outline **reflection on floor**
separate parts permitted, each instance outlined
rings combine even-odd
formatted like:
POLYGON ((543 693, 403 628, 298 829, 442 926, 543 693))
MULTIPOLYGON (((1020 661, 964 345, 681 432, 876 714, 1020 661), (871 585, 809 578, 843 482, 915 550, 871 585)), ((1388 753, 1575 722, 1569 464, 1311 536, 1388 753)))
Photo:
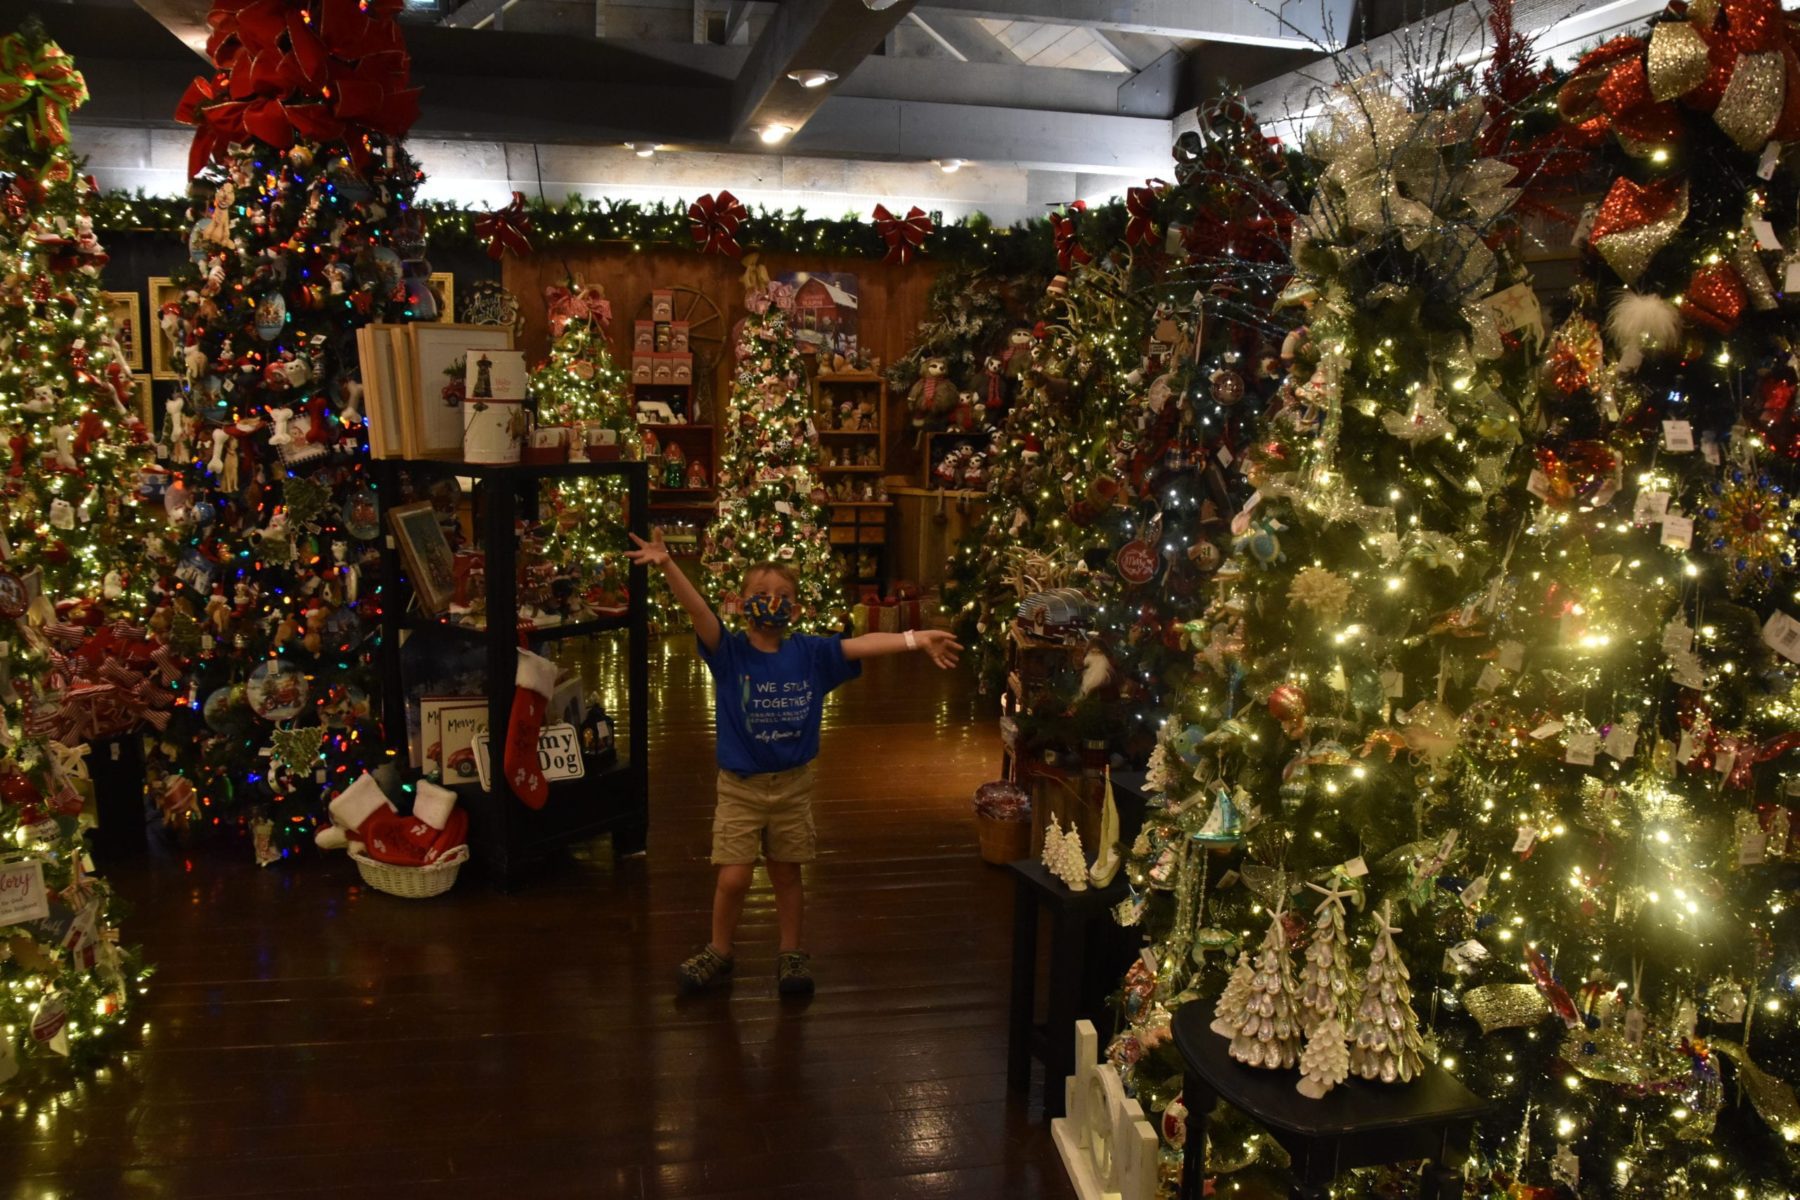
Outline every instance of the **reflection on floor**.
POLYGON ((919 657, 874 662, 832 701, 820 770, 821 860, 809 870, 810 938, 820 990, 808 1008, 775 999, 773 905, 761 877, 748 909, 736 985, 730 995, 676 1003, 671 969, 705 936, 711 884, 707 855, 713 771, 708 687, 687 642, 657 644, 652 689, 652 825, 648 858, 615 863, 603 840, 510 897, 470 878, 440 901, 406 902, 360 889, 350 863, 314 857, 257 871, 246 847, 189 854, 165 849, 114 873, 133 910, 124 929, 157 966, 138 1043, 125 1064, 71 1086, 56 1110, 34 1120, 0 1108, 0 1194, 35 1197, 335 1195, 533 1197, 1068 1197, 1046 1129, 1004 1090, 1004 1021, 1010 906, 1007 878, 977 860, 968 797, 999 764, 992 722, 962 675, 936 672, 919 657))

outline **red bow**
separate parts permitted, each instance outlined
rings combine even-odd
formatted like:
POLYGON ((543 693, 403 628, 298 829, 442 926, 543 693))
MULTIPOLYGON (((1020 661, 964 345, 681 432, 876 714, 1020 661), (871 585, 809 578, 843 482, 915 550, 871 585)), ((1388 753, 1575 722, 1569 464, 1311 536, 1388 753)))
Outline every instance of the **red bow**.
POLYGON ((1144 187, 1126 189, 1125 205, 1129 218, 1124 234, 1124 241, 1131 246, 1152 244, 1157 236, 1157 229, 1153 219, 1155 201, 1167 185, 1158 180, 1149 180, 1144 187))
POLYGON ((720 253, 736 258, 741 257, 742 251, 736 240, 736 233, 748 216, 747 209, 728 191, 722 191, 716 195, 704 194, 689 206, 690 236, 703 253, 720 253))
POLYGON ((532 230, 532 222, 525 209, 525 198, 522 192, 514 191, 509 205, 503 209, 491 211, 475 222, 476 236, 487 243, 487 252, 490 258, 499 261, 508 250, 520 258, 529 255, 531 251, 529 236, 532 230))
POLYGON ((218 0, 208 18, 213 30, 206 49, 219 73, 192 81, 177 108, 176 120, 199 127, 189 156, 192 175, 231 143, 253 137, 283 150, 300 138, 324 141, 346 140, 355 159, 367 156, 362 137, 370 133, 402 136, 419 116, 419 90, 411 86, 410 64, 395 17, 402 5, 390 0, 218 0))
MULTIPOLYGON (((1084 264, 1092 261, 1092 255, 1080 242, 1077 235, 1073 216, 1052 214, 1049 219, 1053 232, 1059 267, 1066 272, 1075 264, 1084 264)), ((1073 207, 1074 211, 1085 211, 1085 203, 1077 202, 1073 207)))
POLYGON ((884 205, 877 204, 873 212, 875 229, 889 248, 883 262, 904 265, 909 263, 915 254, 921 252, 924 241, 934 230, 934 226, 922 209, 912 206, 904 219, 895 217, 884 205))
POLYGON ((571 287, 552 285, 545 289, 551 337, 560 338, 570 322, 578 320, 600 325, 603 331, 612 318, 610 303, 599 285, 578 285, 571 287))

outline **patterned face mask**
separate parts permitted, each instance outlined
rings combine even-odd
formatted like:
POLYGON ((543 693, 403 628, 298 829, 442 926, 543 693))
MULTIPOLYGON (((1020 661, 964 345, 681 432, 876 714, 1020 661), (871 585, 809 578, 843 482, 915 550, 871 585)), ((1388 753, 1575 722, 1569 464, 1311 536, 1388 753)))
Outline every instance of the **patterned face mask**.
POLYGON ((743 612, 752 625, 762 630, 777 631, 787 628, 792 618, 792 602, 785 596, 772 596, 761 592, 745 597, 743 612))

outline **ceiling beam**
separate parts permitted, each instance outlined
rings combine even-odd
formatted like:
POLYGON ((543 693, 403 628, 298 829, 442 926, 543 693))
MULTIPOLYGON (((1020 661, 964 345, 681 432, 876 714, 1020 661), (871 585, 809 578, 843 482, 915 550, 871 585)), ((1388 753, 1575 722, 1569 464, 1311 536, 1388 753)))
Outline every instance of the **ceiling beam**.
POLYGON ((808 68, 835 72, 840 79, 847 76, 877 48, 912 9, 914 0, 900 0, 876 12, 859 0, 786 0, 763 28, 733 87, 729 124, 734 141, 750 141, 756 131, 777 124, 799 131, 826 100, 830 87, 807 89, 787 77, 789 72, 808 68))
POLYGON ((476 29, 492 23, 499 29, 502 13, 517 0, 469 0, 444 17, 442 24, 450 28, 476 29))
POLYGON ((929 21, 915 10, 907 19, 960 61, 990 64, 1019 64, 1022 60, 998 38, 982 26, 976 18, 946 13, 933 13, 929 21))
POLYGON ((211 31, 207 18, 210 7, 209 0, 137 0, 138 7, 154 18, 179 40, 202 58, 206 58, 206 47, 211 31))
POLYGON ((726 16, 723 44, 730 45, 748 41, 748 21, 750 13, 750 0, 732 0, 726 16))
POLYGON ((1168 40, 1118 30, 1095 28, 1090 32, 1114 58, 1134 72, 1143 70, 1152 65, 1171 49, 1168 40))
POLYGON ((968 16, 1082 26, 1156 36, 1286 47, 1341 46, 1350 18, 1353 0, 1284 0, 1266 5, 1248 0, 926 0, 924 7, 968 16))

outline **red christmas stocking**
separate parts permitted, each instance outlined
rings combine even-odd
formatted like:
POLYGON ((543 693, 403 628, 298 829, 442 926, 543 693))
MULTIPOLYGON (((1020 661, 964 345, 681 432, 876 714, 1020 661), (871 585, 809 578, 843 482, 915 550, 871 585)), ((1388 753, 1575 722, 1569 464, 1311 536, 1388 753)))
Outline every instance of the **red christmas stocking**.
POLYGON ((548 787, 540 769, 537 749, 540 731, 557 676, 556 664, 527 650, 519 650, 516 672, 516 690, 504 746, 504 764, 508 786, 529 808, 540 809, 547 801, 548 787))

